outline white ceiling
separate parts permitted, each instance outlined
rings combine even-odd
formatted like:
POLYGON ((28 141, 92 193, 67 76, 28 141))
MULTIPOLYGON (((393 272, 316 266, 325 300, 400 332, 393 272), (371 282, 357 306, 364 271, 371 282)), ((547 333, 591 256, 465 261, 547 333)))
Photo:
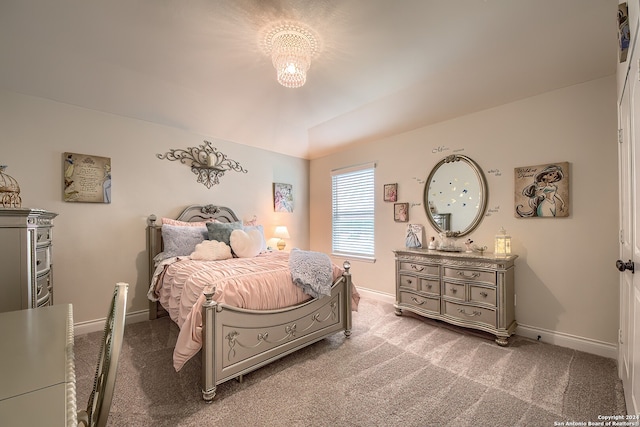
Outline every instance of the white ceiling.
MULTIPOLYGON (((552 90, 616 73, 616 0, 146 0, 0 0, 0 86, 8 90, 175 127, 203 135, 304 158, 315 158, 335 151, 342 146, 361 143, 552 90), (259 48, 259 32, 267 23, 284 18, 302 21, 315 29, 322 39, 323 49, 311 66, 305 87, 287 89, 277 84, 271 61, 259 48)), ((182 141, 186 148, 197 142, 182 141)))

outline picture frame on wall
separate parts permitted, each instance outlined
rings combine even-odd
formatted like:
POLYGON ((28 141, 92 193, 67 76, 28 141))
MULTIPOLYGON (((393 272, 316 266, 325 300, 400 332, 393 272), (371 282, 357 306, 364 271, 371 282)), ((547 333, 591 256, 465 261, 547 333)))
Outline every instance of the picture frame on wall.
POLYGON ((385 183, 383 193, 384 191, 383 198, 386 203, 387 202, 396 202, 397 200, 397 183, 392 183, 394 184, 386 184, 385 183))
POLYGON ((424 227, 420 224, 408 224, 405 237, 405 247, 410 248, 421 248, 423 240, 424 232, 424 227))
POLYGON ((66 152, 63 155, 63 198, 65 202, 111 203, 111 158, 105 157, 66 152))
POLYGON ((273 183, 274 212, 286 212, 290 213, 293 212, 293 192, 291 184, 279 183, 273 183))
POLYGON ((395 203, 394 206, 394 221, 397 222, 408 222, 409 220, 409 203, 395 203))
POLYGON ((514 212, 515 218, 549 217, 568 217, 570 213, 569 162, 559 162, 547 164, 514 168, 515 191, 514 212))
POLYGON ((630 31, 628 11, 628 5, 626 1, 622 3, 618 4, 618 38, 619 50, 618 54, 620 63, 626 62, 628 54, 628 50, 630 45, 630 37, 631 39, 630 31))

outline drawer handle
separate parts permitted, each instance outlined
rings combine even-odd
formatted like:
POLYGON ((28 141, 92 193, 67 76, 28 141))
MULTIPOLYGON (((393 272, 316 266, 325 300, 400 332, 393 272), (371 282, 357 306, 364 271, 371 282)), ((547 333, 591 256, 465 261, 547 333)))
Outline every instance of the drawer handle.
POLYGON ((456 273, 460 276, 464 278, 469 278, 471 279, 476 278, 480 276, 480 273, 476 272, 469 274, 471 275, 464 274, 466 273, 462 271, 459 271, 456 273))
POLYGON ((430 289, 434 286, 432 284, 428 284, 427 287, 429 289, 430 289))
POLYGON ((407 284, 412 284, 412 280, 410 279, 408 279, 406 280, 407 284))
POLYGON ((455 288, 450 288, 450 291, 454 294, 458 293, 457 292, 457 289, 455 288))
POLYGON ((419 272, 423 271, 424 269, 424 267, 418 267, 417 265, 413 264, 411 264, 411 268, 419 272))
POLYGON ((41 264, 41 260, 37 260, 36 262, 36 266, 37 264, 38 266, 41 264))
POLYGON ((458 309, 458 312, 466 316, 471 317, 480 316, 481 314, 481 312, 474 310, 472 314, 470 314, 466 313, 465 309, 458 309))
POLYGON ((488 294, 487 292, 480 292, 480 295, 485 298, 489 295, 488 294))
POLYGON ((422 305, 426 302, 424 300, 422 301, 418 301, 416 297, 413 297, 411 298, 414 303, 418 305, 422 305))

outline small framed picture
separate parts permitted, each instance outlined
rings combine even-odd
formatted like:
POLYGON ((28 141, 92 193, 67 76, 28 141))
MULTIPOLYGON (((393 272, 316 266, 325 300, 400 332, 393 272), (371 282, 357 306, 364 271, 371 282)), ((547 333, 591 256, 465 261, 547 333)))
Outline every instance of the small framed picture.
POLYGON ((274 212, 293 212, 293 193, 291 184, 279 183, 273 183, 274 212))
POLYGON ((384 187, 384 201, 387 202, 396 202, 397 200, 397 183, 393 183, 395 184, 385 184, 384 187))
POLYGON ((399 222, 408 222, 409 220, 409 203, 395 203, 394 206, 394 221, 399 222))
POLYGON ((409 248, 421 248, 423 239, 424 231, 424 227, 420 224, 408 224, 406 233, 405 238, 405 246, 409 248))

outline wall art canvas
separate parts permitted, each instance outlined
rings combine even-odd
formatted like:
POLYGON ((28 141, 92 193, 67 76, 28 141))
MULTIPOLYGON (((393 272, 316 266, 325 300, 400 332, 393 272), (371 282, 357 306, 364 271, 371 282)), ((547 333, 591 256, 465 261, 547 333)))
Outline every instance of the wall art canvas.
POLYGON ((397 222, 408 222, 409 220, 409 203, 395 203, 394 206, 394 220, 397 222))
POLYGON ((384 201, 387 202, 396 202, 397 200, 397 183, 393 183, 395 184, 385 184, 384 187, 384 201))
POLYGON ((293 212, 293 193, 291 184, 278 183, 274 183, 273 186, 274 208, 274 212, 293 212))
POLYGON ((63 155, 63 193, 64 201, 69 202, 111 203, 111 158, 105 157, 65 152, 63 155))
POLYGON ((424 231, 424 227, 420 224, 408 224, 407 227, 405 239, 405 246, 408 248, 421 248, 422 246, 424 231))
POLYGON ((630 30, 628 12, 628 4, 626 2, 618 4, 618 32, 619 54, 619 62, 622 63, 627 60, 628 51, 630 44, 630 30))
POLYGON ((568 217, 570 212, 569 165, 568 161, 548 164, 522 167, 515 168, 515 213, 515 217, 520 218, 543 217, 568 217))

